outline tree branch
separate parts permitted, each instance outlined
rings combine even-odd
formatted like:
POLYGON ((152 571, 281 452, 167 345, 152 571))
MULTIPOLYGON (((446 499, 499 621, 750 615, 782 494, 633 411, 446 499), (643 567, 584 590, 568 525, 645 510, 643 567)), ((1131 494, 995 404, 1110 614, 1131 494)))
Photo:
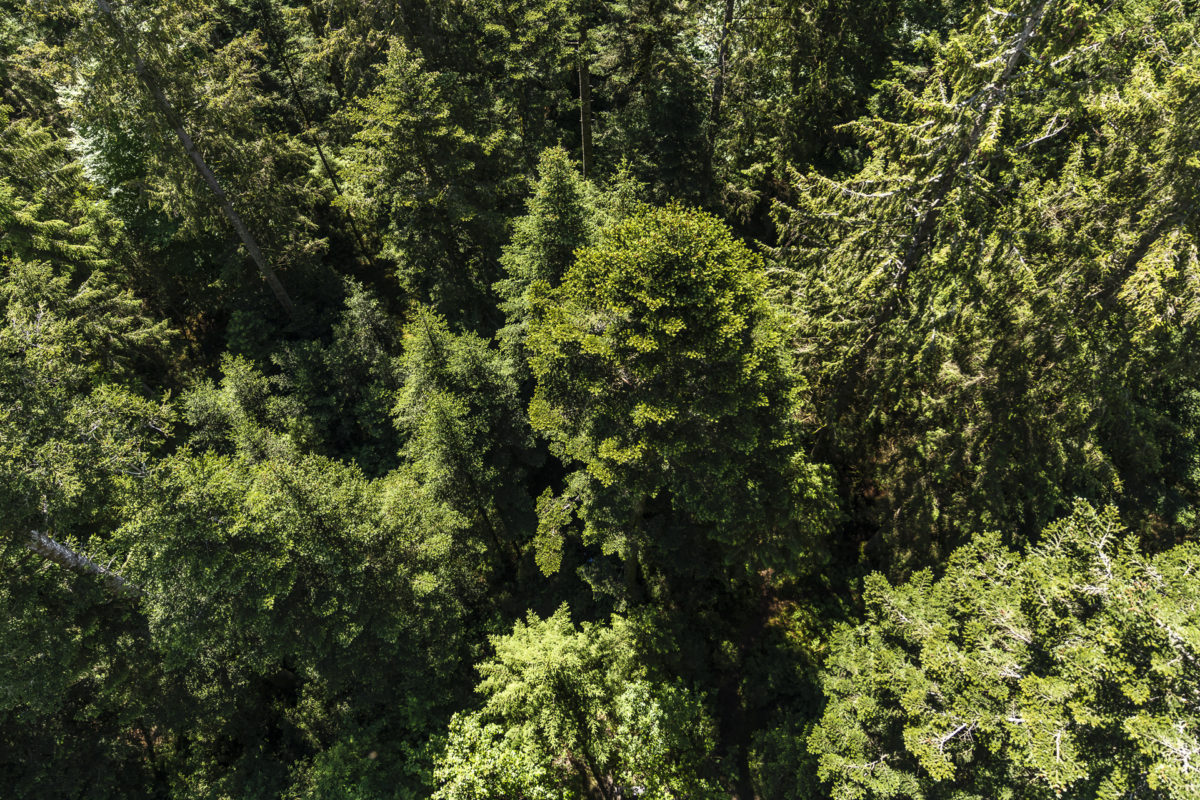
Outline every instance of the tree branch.
POLYGON ((172 128, 186 153, 192 161, 200 175, 221 206, 226 216, 238 234, 243 244, 279 303, 294 322, 298 321, 297 311, 290 297, 262 252, 255 238, 238 213, 216 177, 198 150, 183 124, 183 120, 162 91, 154 75, 125 35, 124 29, 108 0, 96 0, 101 15, 108 23, 122 48, 133 62, 135 73, 151 95, 159 110, 172 128))
POLYGON ((108 589, 121 596, 137 596, 142 593, 141 588, 127 581, 118 574, 99 564, 87 556, 77 552, 67 546, 56 541, 48 535, 39 531, 31 530, 26 546, 29 550, 62 567, 78 574, 97 576, 101 578, 108 589))

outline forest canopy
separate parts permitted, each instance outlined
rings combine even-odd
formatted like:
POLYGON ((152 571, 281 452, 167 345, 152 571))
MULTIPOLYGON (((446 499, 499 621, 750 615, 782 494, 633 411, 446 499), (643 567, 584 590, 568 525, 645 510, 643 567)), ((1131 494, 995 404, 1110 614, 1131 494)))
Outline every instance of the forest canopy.
POLYGON ((0 793, 15 800, 813 800, 1038 798, 1200 800, 1200 27, 1198 0, 858 0, 0 0, 0 793))

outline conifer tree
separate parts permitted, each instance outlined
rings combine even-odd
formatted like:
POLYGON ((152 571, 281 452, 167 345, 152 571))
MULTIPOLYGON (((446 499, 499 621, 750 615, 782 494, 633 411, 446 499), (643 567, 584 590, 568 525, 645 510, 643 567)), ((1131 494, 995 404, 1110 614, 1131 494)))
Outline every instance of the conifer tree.
POLYGON ((444 702, 450 700, 463 651, 459 620, 480 592, 477 559, 456 515, 423 490, 411 474, 400 471, 371 482, 355 466, 280 449, 265 455, 180 452, 160 461, 134 498, 136 511, 113 539, 110 552, 122 554, 125 572, 143 588, 141 606, 154 650, 149 657, 165 671, 169 690, 163 697, 143 697, 143 707, 161 718, 164 755, 174 764, 175 779, 193 787, 191 796, 279 796, 306 786, 327 784, 345 747, 370 747, 386 757, 369 765, 361 751, 344 780, 413 788, 414 752, 446 719, 444 702))
POLYGON ((821 471, 800 453, 793 418, 797 385, 787 373, 781 350, 782 329, 776 311, 764 300, 765 280, 759 260, 711 216, 676 206, 646 211, 603 231, 597 244, 581 252, 557 289, 536 283, 535 315, 528 342, 537 385, 530 411, 533 426, 550 438, 553 451, 568 464, 581 466, 560 499, 541 499, 543 544, 551 549, 567 508, 575 508, 584 524, 584 540, 622 555, 632 590, 644 549, 657 570, 687 570, 669 551, 717 542, 728 565, 780 566, 799 553, 809 552, 827 523, 828 500, 821 471), (664 525, 669 532, 656 543, 650 531, 664 525))
POLYGON ((937 48, 931 70, 900 75, 886 86, 880 104, 889 116, 854 123, 872 155, 855 175, 837 181, 814 173, 800 180, 796 203, 778 207, 790 305, 799 324, 796 347, 825 425, 817 453, 835 464, 859 530, 867 532, 877 563, 922 563, 979 527, 998 526, 1030 538, 1078 494, 1102 501, 1126 497, 1171 525, 1196 495, 1191 439, 1174 439, 1175 424, 1190 425, 1197 375, 1188 356, 1197 306, 1194 166, 1188 166, 1195 139, 1196 18, 1172 3, 1125 2, 1102 7, 1037 0, 1008 10, 983 9, 937 48))
POLYGON ((519 405, 517 385, 504 368, 502 355, 474 334, 453 335, 443 320, 422 309, 407 330, 408 345, 403 362, 404 382, 392 413, 405 441, 402 454, 430 493, 468 520, 475 535, 492 552, 495 562, 513 567, 519 561, 533 527, 533 502, 527 490, 531 468, 538 466, 540 454, 533 448, 532 432, 519 405))
POLYGON ((107 556, 106 546, 121 519, 129 487, 144 477, 169 441, 174 412, 161 391, 152 387, 170 338, 166 324, 150 319, 137 297, 118 286, 114 257, 121 252, 118 226, 47 128, 28 119, 11 122, 0 109, 0 233, 0 504, 5 509, 0 525, 0 635, 5 643, 0 660, 0 769, 11 797, 146 794, 161 788, 144 741, 153 733, 142 702, 160 688, 154 664, 143 659, 148 649, 144 628, 133 612, 138 589, 107 556))
POLYGON ((699 699, 681 685, 653 680, 638 660, 633 629, 627 621, 615 616, 611 625, 573 625, 565 605, 544 621, 531 614, 526 622, 517 622, 511 634, 493 639, 496 655, 478 666, 483 679, 476 690, 485 698, 480 710, 453 718, 446 747, 438 759, 436 774, 441 786, 434 796, 440 800, 470 800, 496 796, 562 798, 596 796, 610 800, 631 794, 648 798, 715 798, 721 795, 712 779, 713 728, 699 699))
POLYGON ((944 0, 207 0, 0 0, 0 794, 19 800, 303 800, 409 798, 540 800, 1093 797, 1197 799, 1196 509, 1200 499, 1200 161, 1200 8, 1195 0, 1013 0, 1000 6, 944 0), (273 269, 304 324, 288 324, 257 271, 273 269))
POLYGON ((893 588, 878 573, 867 580, 867 619, 836 636, 823 678, 828 705, 808 743, 835 798, 1018 796, 1034 798, 1152 797, 1182 800, 1196 796, 1195 760, 1200 748, 1200 717, 1195 706, 1200 623, 1196 602, 1200 551, 1192 542, 1153 556, 1143 553, 1121 527, 1116 509, 1098 511, 1080 502, 1071 515, 1046 529, 1043 543, 1021 556, 1004 547, 996 535, 982 536, 954 554, 938 580, 925 570, 893 588))
POLYGON ((504 354, 515 371, 523 378, 528 379, 526 341, 530 319, 529 291, 535 281, 542 281, 553 287, 559 283, 574 259, 576 251, 592 240, 596 224, 595 193, 590 184, 583 180, 562 148, 552 148, 543 152, 539 162, 537 182, 532 195, 527 201, 527 214, 515 222, 512 240, 504 250, 501 263, 508 276, 494 286, 501 299, 500 308, 505 314, 506 325, 498 334, 504 354))
POLYGON ((350 112, 350 121, 357 127, 352 143, 343 154, 348 195, 343 200, 351 212, 375 230, 381 254, 396 264, 404 287, 418 301, 432 304, 441 314, 476 325, 482 323, 484 302, 497 275, 495 266, 503 228, 501 212, 511 203, 512 177, 503 167, 511 134, 500 130, 480 134, 472 118, 473 108, 461 97, 453 75, 430 70, 421 56, 397 40, 390 49, 376 89, 350 112))
POLYGON ((157 289, 170 298, 179 317, 194 312, 200 292, 224 306, 266 312, 274 301, 295 323, 307 284, 326 245, 314 225, 322 188, 308 176, 315 160, 308 147, 291 134, 286 121, 296 115, 275 79, 265 72, 267 50, 263 34, 232 9, 215 10, 193 5, 73 0, 64 45, 55 54, 71 80, 63 98, 71 113, 78 148, 84 153, 92 176, 113 190, 114 206, 142 255, 185 287, 157 289), (203 281, 194 276, 197 259, 204 263, 203 281))

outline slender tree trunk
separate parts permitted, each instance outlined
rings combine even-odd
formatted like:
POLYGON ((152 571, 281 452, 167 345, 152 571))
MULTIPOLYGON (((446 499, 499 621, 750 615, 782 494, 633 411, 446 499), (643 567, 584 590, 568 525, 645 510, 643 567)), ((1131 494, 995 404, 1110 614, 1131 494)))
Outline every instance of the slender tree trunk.
POLYGON ((723 17, 719 38, 717 58, 717 69, 712 90, 705 169, 706 179, 711 186, 713 178, 713 160, 716 140, 720 123, 722 106, 725 89, 729 51, 729 38, 735 10, 735 0, 725 0, 723 17))
POLYGON ((128 582, 124 578, 86 556, 56 541, 47 534, 34 530, 30 534, 26 544, 29 550, 56 564, 75 573, 100 577, 108 589, 119 595, 134 596, 141 594, 140 588, 128 582))
POLYGON ((729 37, 735 9, 735 0, 725 0, 725 4, 719 40, 717 59, 717 72, 714 79, 712 95, 710 118, 714 126, 719 121, 726 80, 729 49, 729 37))
POLYGON ((125 35, 123 27, 107 0, 95 0, 103 18, 107 21, 119 43, 133 61, 135 74, 150 93, 157 107, 174 131, 184 150, 194 164, 199 174, 215 197, 279 303, 294 322, 298 320, 296 307, 272 268, 264 256, 256 240, 236 210, 214 174, 195 146, 183 123, 182 119, 160 88, 155 77, 125 35))
MULTIPOLYGON (((286 29, 281 37, 276 35, 272 18, 274 9, 269 0, 264 0, 261 12, 265 32, 275 48, 304 123, 305 129, 310 135, 320 160, 335 192, 340 197, 344 195, 335 170, 329 162, 305 100, 291 69, 288 39, 286 29)), ((345 214, 355 242, 366 264, 374 272, 379 272, 375 262, 368 250, 363 236, 360 231, 350 208, 346 206, 345 214)))
POLYGON ((590 72, 586 48, 587 42, 587 30, 584 26, 580 32, 580 37, 577 52, 579 85, 580 105, 581 146, 582 154, 582 175, 585 179, 589 177, 592 159, 591 99, 590 72))

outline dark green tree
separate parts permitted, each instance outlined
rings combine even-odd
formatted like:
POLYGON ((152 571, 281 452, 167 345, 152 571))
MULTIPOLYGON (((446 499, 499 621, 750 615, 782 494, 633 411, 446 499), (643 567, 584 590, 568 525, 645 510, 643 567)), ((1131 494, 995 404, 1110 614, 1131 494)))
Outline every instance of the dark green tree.
POLYGON ((5 510, 0 526, 0 635, 5 643, 0 658, 0 769, 11 797, 146 795, 163 785, 145 751, 155 734, 139 703, 159 688, 154 664, 144 661, 145 629, 130 607, 135 590, 101 555, 114 528, 124 517, 123 501, 130 486, 145 475, 170 434, 173 413, 162 392, 145 385, 158 374, 169 337, 167 326, 148 317, 137 298, 116 286, 109 268, 120 243, 111 217, 46 127, 27 120, 11 123, 0 110, 4 148, 0 164, 0 504, 5 510))
POLYGON ((528 490, 531 470, 539 466, 543 455, 533 447, 532 434, 520 405, 517 384, 507 371, 500 353, 474 334, 453 335, 443 321, 427 310, 420 310, 407 330, 407 346, 403 363, 404 381, 394 409, 395 420, 405 442, 401 453, 429 492, 462 516, 499 564, 517 565, 535 527, 534 506, 528 490))
POLYGON ((786 295, 798 324, 795 345, 801 371, 810 377, 823 428, 816 454, 834 465, 852 513, 851 536, 868 543, 870 556, 896 570, 937 559, 971 530, 998 526, 1013 536, 1031 538, 1078 495, 1127 505, 1131 521, 1149 528, 1188 523, 1197 489, 1192 430, 1198 377, 1190 353, 1195 330, 1195 209, 1196 75, 1195 16, 1170 3, 1125 2, 1102 7, 1038 0, 1005 12, 981 10, 944 42, 930 40, 936 54, 931 69, 902 76, 883 88, 890 116, 854 124, 872 154, 858 173, 837 182, 814 173, 800 181, 796 203, 779 207, 786 295))
POLYGON ((465 652, 463 617, 479 595, 479 554, 454 512, 435 501, 409 473, 397 471, 371 482, 357 468, 319 457, 275 452, 266 457, 183 452, 160 461, 135 498, 136 511, 108 546, 121 557, 122 573, 138 584, 155 658, 166 674, 162 694, 140 698, 141 707, 160 724, 160 751, 182 796, 197 798, 311 796, 336 789, 375 797, 386 791, 420 791, 424 742, 447 721, 465 652))
POLYGON ((551 148, 542 154, 538 167, 538 179, 531 196, 526 203, 527 213, 514 223, 511 242, 504 248, 501 263, 508 276, 495 284, 506 323, 498 335, 504 355, 523 384, 529 379, 525 342, 531 317, 529 292, 535 281, 543 281, 552 287, 558 284, 574 260, 576 251, 594 238, 597 217, 595 190, 579 174, 563 148, 551 148))
POLYGON ((503 211, 513 202, 515 180, 503 164, 511 144, 509 131, 484 129, 472 115, 476 108, 459 95, 462 89, 454 74, 429 70, 420 55, 398 41, 391 46, 376 89, 349 113, 349 120, 356 128, 352 144, 342 154, 347 195, 342 199, 348 210, 377 234, 371 246, 397 265, 403 286, 418 301, 429 303, 448 317, 477 324, 485 320, 484 302, 496 277, 496 264, 504 229, 503 211))
POLYGON ((789 196, 789 170, 816 168, 828 173, 855 163, 858 145, 851 131, 842 127, 865 113, 875 93, 874 84, 894 71, 925 68, 930 57, 922 39, 950 29, 960 18, 959 4, 940 0, 854 3, 805 0, 720 0, 708 3, 703 31, 708 50, 715 54, 707 113, 713 199, 725 210, 764 237, 770 237, 769 214, 771 201, 789 196))

